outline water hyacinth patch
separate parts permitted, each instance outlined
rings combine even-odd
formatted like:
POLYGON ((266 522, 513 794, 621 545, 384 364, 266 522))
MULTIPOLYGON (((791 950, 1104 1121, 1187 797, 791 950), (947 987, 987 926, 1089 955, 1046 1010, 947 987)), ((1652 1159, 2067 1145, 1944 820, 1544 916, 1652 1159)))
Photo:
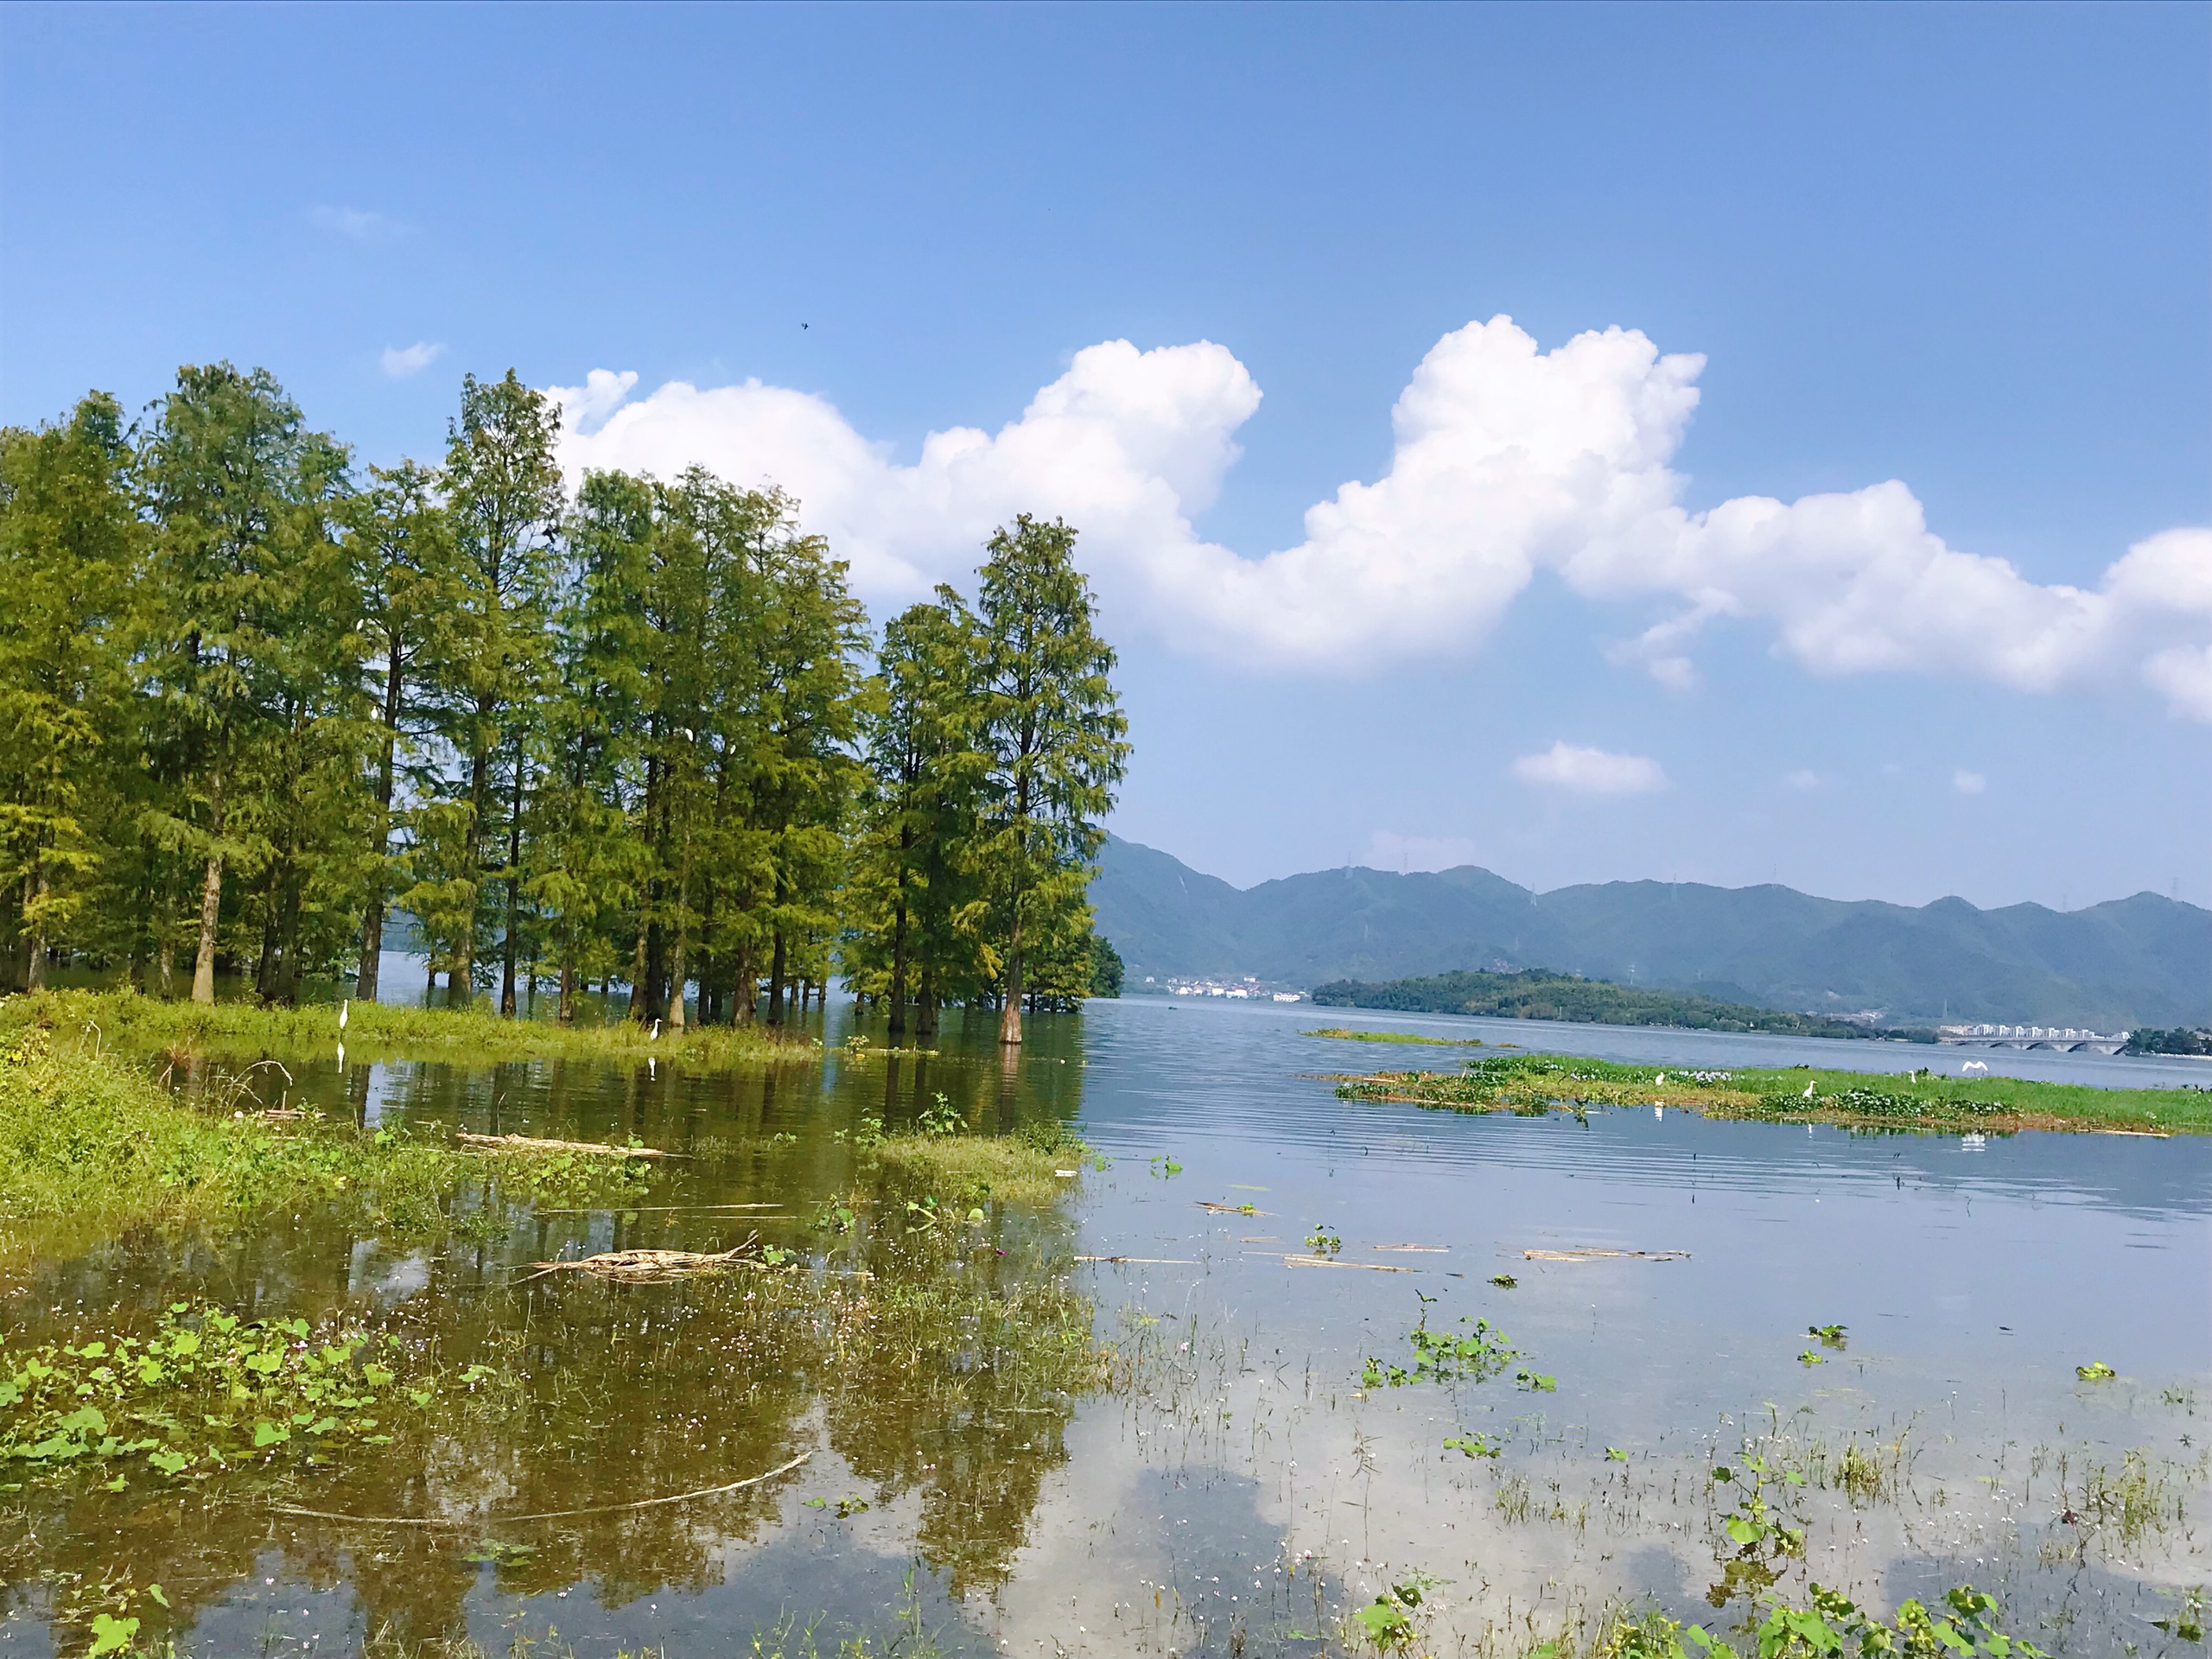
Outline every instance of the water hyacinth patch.
POLYGON ((150 1332, 0 1351, 0 1473, 9 1487, 61 1483, 95 1471, 117 1491, 140 1471, 169 1478, 204 1478, 279 1452, 319 1464, 338 1446, 387 1445, 397 1419, 431 1404, 438 1392, 438 1374, 397 1336, 357 1325, 314 1325, 303 1319, 249 1321, 210 1305, 177 1302, 150 1332))

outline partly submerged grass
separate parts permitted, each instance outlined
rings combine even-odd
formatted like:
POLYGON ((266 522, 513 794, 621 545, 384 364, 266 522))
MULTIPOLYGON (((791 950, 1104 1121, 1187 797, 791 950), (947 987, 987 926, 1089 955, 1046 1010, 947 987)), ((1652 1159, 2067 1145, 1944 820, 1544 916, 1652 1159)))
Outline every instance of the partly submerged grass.
POLYGON ((585 1159, 573 1154, 481 1155, 412 1139, 397 1129, 365 1133, 309 1120, 274 1121, 244 1109, 259 1103, 243 1095, 237 1111, 181 1102, 139 1069, 115 1056, 65 1047, 47 1028, 31 1027, 0 1042, 0 1238, 57 1224, 79 1243, 147 1222, 241 1220, 280 1203, 314 1197, 355 1207, 365 1223, 392 1236, 426 1236, 445 1224, 447 1196, 469 1179, 492 1171, 521 1193, 568 1197, 611 1185, 632 1192, 650 1176, 635 1160, 585 1159))
POLYGON ((873 1148, 881 1171, 924 1189, 940 1200, 973 1205, 991 1198, 1030 1206, 1049 1205, 1072 1184, 1057 1170, 1077 1170, 1085 1148, 1073 1140, 1054 1143, 1034 1136, 913 1134, 886 1138, 873 1148))
POLYGON ((2039 1128, 2157 1134, 2212 1132, 2212 1090, 2191 1089, 2112 1089, 1993 1077, 1967 1080, 1917 1071, 1900 1076, 1805 1068, 1707 1071, 1618 1065, 1570 1055, 1515 1054, 1471 1059, 1462 1072, 1389 1072, 1340 1079, 1338 1093, 1344 1098, 1403 1101, 1436 1109, 1468 1112, 1540 1111, 1559 1105, 1669 1105, 1696 1109, 1712 1116, 1950 1131, 2039 1128))
POLYGON ((449 1009, 358 1002, 345 1006, 346 1026, 340 1028, 340 1007, 327 1004, 267 1008, 247 1003, 202 1004, 154 999, 129 990, 56 990, 0 998, 0 1037, 31 1026, 48 1027, 137 1049, 177 1048, 233 1057, 324 1058, 341 1041, 356 1058, 493 1062, 544 1058, 636 1060, 651 1058, 689 1069, 716 1069, 763 1061, 810 1060, 821 1053, 817 1041, 758 1026, 692 1027, 679 1034, 663 1031, 657 1039, 634 1022, 565 1027, 544 1020, 505 1019, 480 1009, 449 1009))
POLYGON ((1486 1046, 1483 1039, 1453 1039, 1389 1031, 1357 1030, 1347 1028, 1316 1028, 1300 1033, 1307 1037, 1368 1042, 1439 1046, 1486 1046))

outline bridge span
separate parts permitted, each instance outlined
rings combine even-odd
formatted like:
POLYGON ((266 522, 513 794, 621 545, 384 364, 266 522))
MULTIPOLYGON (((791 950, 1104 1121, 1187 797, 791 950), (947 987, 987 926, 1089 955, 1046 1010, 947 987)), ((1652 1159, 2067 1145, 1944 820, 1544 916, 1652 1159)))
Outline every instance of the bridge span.
POLYGON ((2130 1033, 2107 1034, 2081 1028, 1983 1024, 1972 1026, 1949 1026, 1940 1028, 1939 1038, 1943 1045, 1974 1048, 2030 1050, 2114 1054, 2126 1043, 2130 1033))

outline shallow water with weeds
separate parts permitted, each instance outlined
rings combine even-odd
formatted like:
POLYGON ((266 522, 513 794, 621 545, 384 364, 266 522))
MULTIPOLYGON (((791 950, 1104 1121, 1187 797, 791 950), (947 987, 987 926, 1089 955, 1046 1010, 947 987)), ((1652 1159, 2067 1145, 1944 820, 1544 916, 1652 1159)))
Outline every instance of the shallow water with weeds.
MULTIPOLYGON (((2000 1626, 2054 1654, 2200 1652, 2212 1360, 2212 1141, 2052 1135, 1871 1133, 1624 1108, 1473 1116, 1336 1096, 1295 1017, 1135 1000, 1042 1020, 1010 1067, 981 1019, 927 1054, 885 1055, 834 1007, 819 1062, 719 1071, 585 1058, 482 1065, 313 1063, 256 1074, 257 1099, 429 1141, 455 1128, 659 1148, 651 1177, 503 1181, 490 1162, 449 1198, 444 1231, 385 1236, 358 1206, 288 1204, 239 1230, 186 1222, 88 1245, 63 1219, 4 1289, 0 1380, 41 1366, 7 1410, 47 1452, 0 1462, 0 1656, 111 1649, 420 1653, 543 1643, 537 1652, 1214 1654, 1633 1652, 1611 1616, 1699 1627, 1748 1651, 1761 1622, 1818 1612, 1813 1586, 1881 1618, 1967 1584, 1994 1599, 2000 1626), (614 1251, 725 1252, 739 1262, 636 1281, 542 1266, 614 1251)), ((186 1087, 232 1086, 214 1061, 186 1087)))

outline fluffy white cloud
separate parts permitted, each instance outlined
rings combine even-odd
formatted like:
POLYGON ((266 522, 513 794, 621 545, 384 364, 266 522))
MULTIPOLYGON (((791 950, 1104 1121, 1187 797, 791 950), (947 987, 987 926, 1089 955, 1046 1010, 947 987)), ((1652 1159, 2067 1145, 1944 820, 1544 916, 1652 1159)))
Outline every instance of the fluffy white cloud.
POLYGON ((708 390, 676 381, 633 401, 634 376, 594 371, 582 387, 563 389, 565 465, 671 474, 696 462, 740 482, 774 481, 798 497, 805 524, 830 537, 871 598, 900 599, 970 568, 988 531, 1021 510, 1064 517, 1082 531, 1082 558, 1110 606, 1177 645, 1257 664, 1344 671, 1471 651, 1541 569, 1592 599, 1670 603, 1674 613, 1615 651, 1677 690, 1695 684, 1691 647, 1715 620, 1759 621, 1773 628, 1777 650, 1819 674, 1899 671, 1964 673, 2033 692, 2140 676, 2181 713, 2212 721, 2212 530, 2172 530, 2131 549, 2093 589, 2031 582, 2005 561, 1955 550, 1927 529, 1920 503, 1897 481, 1789 503, 1750 496, 1693 515, 1670 466, 1697 404, 1701 357, 1663 354, 1639 331, 1587 332, 1548 352, 1503 316, 1448 334, 1420 363, 1394 410, 1395 453, 1381 478, 1348 483, 1307 511, 1300 544, 1252 559, 1198 537, 1191 520, 1216 498, 1261 391, 1231 353, 1209 341, 1141 352, 1125 340, 1092 346, 996 434, 961 427, 930 434, 912 466, 861 436, 822 397, 754 382, 708 390))
POLYGON ((387 347, 380 354, 379 362, 385 374, 394 378, 406 378, 421 372, 442 354, 446 348, 442 343, 419 341, 405 347, 387 347))
POLYGON ((1818 773, 1811 769, 1799 768, 1784 774, 1783 782, 1788 787, 1802 791, 1809 791, 1818 789, 1821 781, 1818 773))
POLYGON ((1664 788, 1667 781, 1660 764, 1649 757, 1611 753, 1599 748, 1575 746, 1559 740, 1548 752, 1520 757, 1511 764, 1514 775, 1525 782, 1588 794, 1620 795, 1651 792, 1664 788))
POLYGON ((1987 780, 1985 774, 1961 768, 1954 772, 1952 782, 1955 792, 1966 796, 1977 796, 1985 792, 1987 780))

